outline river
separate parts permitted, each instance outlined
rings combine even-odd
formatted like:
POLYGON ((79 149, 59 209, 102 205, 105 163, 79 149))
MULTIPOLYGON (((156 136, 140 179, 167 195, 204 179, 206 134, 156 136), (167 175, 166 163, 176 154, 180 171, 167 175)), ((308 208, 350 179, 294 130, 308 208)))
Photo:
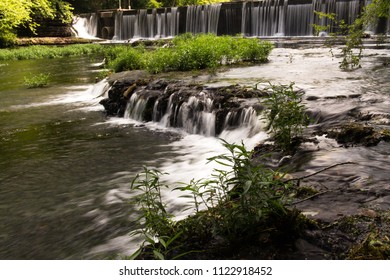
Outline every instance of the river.
MULTIPOLYGON (((132 178, 143 166, 156 167, 171 174, 164 179, 169 183, 200 178, 211 172, 212 166, 207 164, 207 157, 225 152, 220 141, 213 137, 186 134, 176 130, 169 130, 154 123, 141 124, 129 119, 107 118, 99 101, 106 84, 94 82, 100 70, 95 61, 88 58, 68 58, 45 60, 9 61, 0 64, 0 259, 79 259, 116 258, 120 255, 128 254, 137 247, 137 241, 129 237, 129 233, 136 228, 136 211, 128 201, 132 194, 129 189, 132 178), (24 77, 42 72, 50 73, 50 84, 47 88, 28 89, 23 84, 24 77)), ((382 128, 389 128, 390 57, 389 44, 379 49, 373 44, 366 50, 362 68, 352 72, 341 71, 338 67, 338 59, 331 56, 328 49, 311 45, 294 45, 279 42, 271 54, 269 63, 256 66, 232 68, 213 76, 207 75, 195 78, 211 85, 234 84, 266 86, 268 82, 283 83, 295 82, 296 86, 305 90, 307 97, 314 97, 304 101, 308 109, 321 115, 321 119, 308 128, 313 130, 320 124, 345 120, 351 110, 378 114, 375 125, 382 128)), ((337 162, 352 160, 360 164, 342 170, 338 169, 323 175, 322 183, 329 180, 350 190, 356 189, 379 193, 379 196, 367 195, 372 206, 388 208, 390 203, 389 188, 390 151, 388 142, 374 147, 353 147, 347 150, 324 136, 318 136, 319 146, 307 148, 312 152, 294 165, 294 171, 298 174, 314 171, 337 162)), ((248 140, 243 131, 236 130, 219 136, 225 140, 238 142, 244 137, 249 148, 267 137, 264 131, 248 140)), ((335 206, 324 216, 346 214, 357 211, 359 205, 352 198, 349 207, 342 198, 335 198, 335 206)), ((182 214, 176 194, 167 193, 167 202, 172 211, 182 214)), ((319 203, 316 209, 312 204, 302 205, 302 210, 323 215, 323 204, 319 203)))

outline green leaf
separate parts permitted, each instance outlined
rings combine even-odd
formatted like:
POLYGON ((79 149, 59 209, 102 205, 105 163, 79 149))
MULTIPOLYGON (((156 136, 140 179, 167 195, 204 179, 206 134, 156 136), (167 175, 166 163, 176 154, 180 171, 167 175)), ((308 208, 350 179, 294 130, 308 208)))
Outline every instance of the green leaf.
POLYGON ((160 252, 156 250, 153 250, 153 252, 155 259, 164 260, 165 260, 165 259, 164 255, 160 252))
POLYGON ((130 260, 134 260, 139 256, 142 251, 142 247, 139 248, 139 249, 135 251, 132 255, 130 255, 128 259, 130 260))

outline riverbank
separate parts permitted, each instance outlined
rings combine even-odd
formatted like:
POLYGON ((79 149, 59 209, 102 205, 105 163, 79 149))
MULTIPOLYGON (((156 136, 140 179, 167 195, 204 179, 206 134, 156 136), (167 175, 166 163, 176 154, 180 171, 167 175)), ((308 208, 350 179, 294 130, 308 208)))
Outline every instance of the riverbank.
POLYGON ((87 44, 99 42, 103 41, 100 39, 87 39, 75 37, 30 37, 26 38, 18 38, 15 45, 18 46, 44 45, 61 45, 80 44, 87 44))

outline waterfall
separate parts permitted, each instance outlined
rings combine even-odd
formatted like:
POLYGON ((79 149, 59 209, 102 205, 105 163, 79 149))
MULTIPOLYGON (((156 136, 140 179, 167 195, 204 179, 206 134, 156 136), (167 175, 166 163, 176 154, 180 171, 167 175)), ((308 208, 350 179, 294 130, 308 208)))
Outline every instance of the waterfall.
MULTIPOLYGON (((101 32, 96 31, 96 23, 93 28, 92 22, 98 22, 93 17, 89 19, 94 34, 107 35, 111 29, 115 29, 115 39, 122 40, 128 40, 134 38, 147 38, 151 39, 171 37, 187 32, 195 34, 200 33, 213 33, 219 35, 234 35, 241 33, 245 36, 265 37, 276 36, 314 36, 313 24, 326 26, 332 23, 327 18, 320 18, 314 13, 317 11, 325 13, 336 13, 338 19, 350 24, 355 20, 364 6, 368 4, 370 0, 262 0, 260 1, 236 2, 182 7, 132 10, 125 10, 105 12, 100 12, 100 18, 101 32), (110 22, 115 22, 112 26, 110 22)), ((389 26, 389 22, 384 22, 383 27, 389 26)), ((375 27, 369 29, 375 30, 375 27)))
POLYGON ((98 19, 97 14, 93 13, 89 14, 86 14, 78 16, 73 19, 73 28, 76 32, 76 36, 82 38, 96 38, 97 36, 97 27, 98 19))
POLYGON ((196 90, 186 88, 167 93, 167 89, 163 92, 159 91, 142 88, 132 94, 127 104, 126 111, 124 117, 130 119, 143 122, 153 122, 157 124, 161 127, 170 128, 178 128, 190 134, 197 134, 209 137, 214 137, 219 135, 224 132, 228 133, 232 131, 240 129, 242 134, 251 137, 262 130, 257 110, 247 101, 237 101, 236 105, 233 109, 222 108, 220 101, 215 102, 216 98, 213 90, 202 89, 196 90))
POLYGON ((123 24, 124 20, 123 13, 122 11, 117 11, 117 12, 115 15, 114 35, 113 39, 115 40, 119 40, 123 37, 122 32, 123 34, 123 24))
POLYGON ((148 9, 143 9, 136 11, 132 11, 129 13, 118 12, 115 21, 115 37, 119 40, 127 40, 135 38, 148 38, 150 39, 172 37, 179 34, 179 14, 178 8, 153 9, 147 10, 148 9), (118 14, 122 18, 118 19, 118 14))
POLYGON ((287 4, 288 0, 266 0, 258 3, 250 2, 243 8, 242 33, 249 36, 270 36, 281 35, 285 33, 285 21, 287 4))
POLYGON ((210 4, 212 5, 196 6, 190 6, 187 8, 186 21, 186 32, 197 34, 195 33, 212 33, 217 34, 219 17, 221 6, 221 4, 210 4))

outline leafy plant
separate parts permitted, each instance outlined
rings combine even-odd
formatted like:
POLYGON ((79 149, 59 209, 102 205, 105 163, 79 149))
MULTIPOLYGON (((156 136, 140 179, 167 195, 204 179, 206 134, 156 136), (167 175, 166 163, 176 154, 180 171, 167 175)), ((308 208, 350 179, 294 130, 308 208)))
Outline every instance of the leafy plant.
POLYGON ((303 131, 303 128, 307 126, 309 122, 309 118, 305 112, 305 107, 302 103, 303 92, 294 90, 294 83, 290 83, 289 85, 276 85, 270 84, 269 93, 264 102, 267 107, 265 114, 265 118, 267 122, 267 127, 271 132, 275 141, 276 146, 278 146, 284 151, 290 151, 293 147, 293 138, 301 135, 303 131))
POLYGON ((61 0, 36 0, 32 1, 18 0, 2 0, 0 3, 0 47, 7 47, 13 44, 16 38, 17 28, 23 26, 25 26, 33 32, 35 32, 38 25, 37 19, 48 18, 53 20, 56 16, 64 22, 70 22, 72 19, 72 7, 67 3, 61 0))
MULTIPOLYGON (((341 49, 341 53, 342 59, 340 63, 340 68, 346 70, 353 70, 361 67, 360 62, 363 55, 363 39, 365 35, 364 32, 370 26, 377 24, 379 18, 389 18, 390 0, 374 0, 365 7, 360 15, 352 24, 348 24, 343 20, 338 19, 337 14, 331 13, 315 12, 320 19, 325 19, 330 23, 326 25, 322 25, 314 24, 313 26, 317 34, 322 31, 325 31, 329 33, 331 39, 326 42, 331 47, 336 44, 336 38, 342 38, 345 40, 345 44, 341 49)), ((333 54, 332 49, 331 52, 333 54)))
MULTIPOLYGON (((290 185, 282 183, 283 175, 276 177, 274 171, 261 165, 253 163, 253 152, 246 149, 244 145, 230 144, 223 140, 223 144, 230 153, 216 156, 208 160, 216 162, 222 167, 215 169, 211 179, 193 181, 189 184, 178 189, 191 193, 184 196, 189 198, 193 196, 193 203, 197 212, 195 222, 201 225, 207 224, 210 226, 206 230, 210 232, 214 237, 219 236, 232 243, 248 238, 258 233, 258 228, 268 223, 271 217, 287 215, 287 211, 284 207, 286 200, 285 194, 290 185), (203 213, 202 209, 207 209, 203 213)), ((197 226, 187 224, 187 227, 193 228, 197 226)))
POLYGON ((130 188, 135 191, 140 191, 139 195, 135 196, 135 203, 140 206, 141 215, 139 219, 141 229, 134 234, 140 234, 144 237, 144 241, 139 250, 136 251, 130 258, 134 259, 142 252, 145 254, 151 252, 152 257, 158 259, 164 259, 172 253, 170 252, 178 248, 170 245, 181 235, 181 232, 176 231, 172 217, 172 215, 167 212, 166 207, 162 199, 161 190, 164 188, 168 188, 168 186, 160 182, 160 177, 162 173, 156 170, 151 170, 145 167, 144 166, 144 171, 138 174, 133 180, 130 188))
POLYGON ((144 51, 141 46, 137 48, 129 48, 124 51, 120 52, 115 59, 110 62, 109 63, 109 67, 113 69, 115 72, 119 72, 129 70, 133 70, 144 69, 145 67, 144 55, 144 51))
POLYGON ((24 77, 24 84, 29 88, 39 88, 47 86, 49 82, 50 77, 50 73, 44 74, 46 73, 43 73, 29 77, 24 77))
POLYGON ((195 208, 195 213, 184 220, 174 223, 171 216, 167 212, 161 196, 161 188, 168 188, 159 181, 160 172, 144 168, 144 172, 138 175, 132 183, 132 189, 142 191, 137 197, 137 201, 142 213, 142 228, 138 233, 143 234, 145 240, 140 249, 130 258, 135 258, 146 255, 159 259, 164 259, 168 256, 172 258, 179 258, 198 249, 203 249, 205 243, 222 238, 228 244, 238 244, 256 237, 260 232, 271 232, 276 236, 293 238, 300 229, 299 214, 286 208, 287 196, 290 184, 283 181, 284 174, 275 171, 253 162, 253 152, 246 149, 244 145, 230 144, 222 140, 229 153, 211 157, 209 161, 218 163, 220 167, 215 169, 211 178, 194 180, 175 189, 184 192, 183 197, 190 198, 188 208, 195 208))
POLYGON ((152 73, 156 73, 172 71, 186 71, 206 69, 214 70, 219 66, 226 64, 231 64, 243 61, 258 62, 265 62, 272 49, 272 44, 268 42, 262 42, 257 39, 250 39, 237 37, 223 36, 218 36, 211 34, 200 34, 196 35, 188 34, 184 34, 174 38, 170 46, 149 51, 137 52, 130 48, 126 50, 115 48, 116 52, 108 51, 106 57, 110 61, 109 65, 116 71, 122 71, 128 69, 146 69, 152 73))

